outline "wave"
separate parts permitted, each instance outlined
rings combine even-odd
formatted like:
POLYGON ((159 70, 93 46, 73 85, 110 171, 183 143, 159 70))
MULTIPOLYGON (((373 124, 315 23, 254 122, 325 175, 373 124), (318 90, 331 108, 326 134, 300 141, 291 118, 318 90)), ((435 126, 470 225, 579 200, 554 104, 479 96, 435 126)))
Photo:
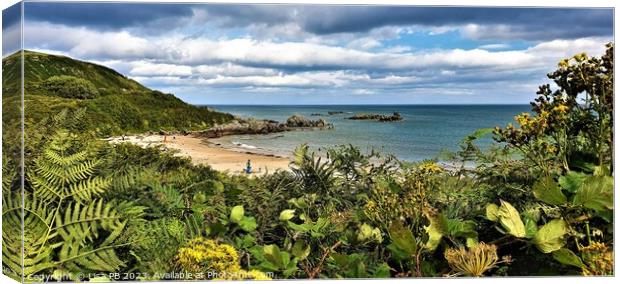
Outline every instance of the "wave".
POLYGON ((242 143, 234 141, 232 141, 233 144, 239 147, 249 149, 258 149, 258 147, 242 143))

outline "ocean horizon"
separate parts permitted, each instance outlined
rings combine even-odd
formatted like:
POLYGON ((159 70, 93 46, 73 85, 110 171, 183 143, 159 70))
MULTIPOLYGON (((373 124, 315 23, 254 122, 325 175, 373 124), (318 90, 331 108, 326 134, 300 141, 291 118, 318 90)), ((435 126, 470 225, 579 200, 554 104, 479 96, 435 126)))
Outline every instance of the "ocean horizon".
MULTIPOLYGON (((468 135, 481 128, 503 127, 514 120, 514 116, 520 113, 530 111, 530 105, 522 104, 413 104, 403 105, 389 104, 305 105, 220 105, 207 105, 213 109, 245 118, 268 119, 283 122, 292 115, 302 115, 313 120, 321 118, 334 125, 334 129, 295 131, 262 135, 237 135, 224 137, 212 140, 225 147, 238 148, 286 156, 290 156, 293 150, 299 145, 307 143, 311 149, 320 153, 331 147, 351 144, 367 152, 373 149, 385 154, 391 154, 402 160, 409 161, 419 161, 427 159, 437 159, 443 151, 454 151, 458 149, 458 144, 468 135), (373 113, 389 115, 395 112, 400 113, 404 120, 393 122, 386 122, 355 120, 345 119, 357 113, 373 113), (328 112, 343 112, 329 116, 328 112)), ((493 142, 489 135, 478 140, 477 145, 486 148, 493 142)))

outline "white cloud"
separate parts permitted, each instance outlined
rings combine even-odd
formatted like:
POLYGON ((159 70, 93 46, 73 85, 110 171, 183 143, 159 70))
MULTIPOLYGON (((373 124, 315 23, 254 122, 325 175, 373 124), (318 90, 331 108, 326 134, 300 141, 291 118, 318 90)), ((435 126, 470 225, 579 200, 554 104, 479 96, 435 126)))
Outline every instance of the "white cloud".
POLYGON ((148 39, 132 35, 125 31, 117 32, 97 32, 85 28, 69 27, 61 25, 55 25, 43 23, 33 22, 26 24, 24 28, 25 48, 32 48, 56 50, 61 50, 78 57, 97 58, 110 58, 114 59, 125 58, 156 57, 164 57, 167 52, 148 39))
POLYGON ((495 49, 505 49, 510 47, 510 45, 509 44, 499 43, 497 44, 488 44, 479 46, 480 49, 494 50, 495 49))
POLYGON ((7 27, 3 27, 2 32, 2 52, 3 57, 11 54, 21 49, 21 26, 18 24, 14 24, 7 27))
MULTIPOLYGON (((496 50, 510 47, 502 43, 483 45, 473 49, 412 49, 408 46, 395 46, 384 48, 380 38, 396 38, 401 34, 413 31, 402 28, 383 28, 372 31, 377 37, 330 36, 309 38, 305 41, 285 41, 266 38, 259 39, 247 37, 225 38, 190 37, 176 33, 153 36, 139 36, 126 31, 110 32, 99 32, 88 29, 32 22, 27 27, 27 48, 63 53, 109 66, 149 86, 157 86, 167 90, 173 89, 184 90, 191 86, 237 88, 252 92, 286 92, 286 88, 329 88, 351 94, 364 94, 379 93, 383 90, 398 90, 452 88, 457 93, 465 93, 471 89, 495 89, 510 82, 517 85, 528 86, 535 85, 560 59, 583 51, 595 55, 601 54, 609 38, 588 38, 542 42, 528 48, 517 50, 496 50), (337 45, 348 39, 348 45, 337 45)), ((481 32, 481 27, 473 25, 466 27, 472 32, 481 32)))
POLYGON ((133 62, 133 66, 129 72, 133 76, 189 76, 193 74, 191 66, 185 66, 170 64, 164 64, 152 63, 144 61, 133 62))
POLYGON ((367 50, 379 47, 382 45, 381 42, 373 38, 369 37, 364 37, 362 38, 356 39, 348 43, 347 45, 349 48, 367 50))
MULTIPOLYGON (((68 50, 68 53, 85 58, 95 58, 149 60, 164 64, 203 65, 215 65, 225 63, 257 67, 301 69, 305 68, 368 69, 397 70, 435 68, 492 68, 496 69, 515 68, 530 68, 548 64, 549 60, 556 61, 573 51, 589 51, 600 52, 603 48, 602 39, 592 38, 572 40, 558 40, 539 44, 526 50, 494 51, 482 49, 460 49, 424 51, 401 53, 385 50, 374 52, 344 47, 305 42, 278 42, 245 38, 215 40, 204 38, 191 38, 167 35, 157 38, 146 38, 133 35, 125 31, 115 32, 97 32, 81 28, 35 23, 31 23, 27 29, 28 47, 68 50)), ((369 48, 378 44, 363 38, 362 47, 369 48)), ((138 70, 139 75, 147 71, 162 72, 155 70, 138 70)), ((187 72, 185 70, 172 72, 187 72)), ((169 65, 162 65, 160 69, 169 65)))
POLYGON ((353 94, 358 95, 371 95, 376 94, 376 91, 367 89, 356 89, 352 91, 353 94))
POLYGON ((267 68, 256 68, 233 64, 228 62, 216 65, 200 65, 193 68, 193 73, 205 77, 214 77, 218 75, 225 76, 240 76, 263 75, 273 75, 278 74, 278 70, 267 68))

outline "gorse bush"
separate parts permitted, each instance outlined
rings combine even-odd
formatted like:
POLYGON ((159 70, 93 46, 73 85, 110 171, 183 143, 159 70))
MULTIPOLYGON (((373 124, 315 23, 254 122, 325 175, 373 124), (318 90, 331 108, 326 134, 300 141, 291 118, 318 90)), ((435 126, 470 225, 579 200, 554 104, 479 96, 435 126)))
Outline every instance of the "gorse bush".
POLYGON ((561 62, 556 71, 548 75, 559 87, 542 86, 530 112, 516 116, 517 125, 480 130, 464 138, 457 152, 445 154, 455 167, 447 169, 430 160, 410 164, 372 151, 367 154, 352 146, 329 148, 321 158, 303 145, 296 150, 289 171, 279 171, 256 177, 227 175, 155 148, 144 149, 130 144, 110 144, 102 140, 100 131, 76 131, 87 111, 62 111, 37 124, 27 121, 25 199, 22 207, 18 164, 9 156, 3 157, 3 265, 13 277, 50 275, 50 280, 79 280, 83 272, 124 272, 112 280, 247 279, 292 278, 296 279, 339 278, 540 275, 613 275, 613 176, 612 155, 613 48, 612 44, 601 58, 579 55, 561 62), (486 150, 477 147, 476 139, 491 134, 497 142, 486 150), (24 209, 24 270, 21 265, 20 223, 24 209), (172 272, 184 272, 182 278, 172 272))

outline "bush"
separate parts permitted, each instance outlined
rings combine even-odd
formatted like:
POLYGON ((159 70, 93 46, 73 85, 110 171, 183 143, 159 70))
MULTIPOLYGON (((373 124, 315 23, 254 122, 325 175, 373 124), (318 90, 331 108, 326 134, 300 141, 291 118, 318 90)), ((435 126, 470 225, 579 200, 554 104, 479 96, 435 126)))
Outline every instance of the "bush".
POLYGON ((99 93, 95 86, 89 81, 84 79, 72 76, 62 75, 60 76, 53 76, 49 78, 42 83, 42 87, 56 95, 62 97, 66 98, 89 99, 97 97, 99 93))

